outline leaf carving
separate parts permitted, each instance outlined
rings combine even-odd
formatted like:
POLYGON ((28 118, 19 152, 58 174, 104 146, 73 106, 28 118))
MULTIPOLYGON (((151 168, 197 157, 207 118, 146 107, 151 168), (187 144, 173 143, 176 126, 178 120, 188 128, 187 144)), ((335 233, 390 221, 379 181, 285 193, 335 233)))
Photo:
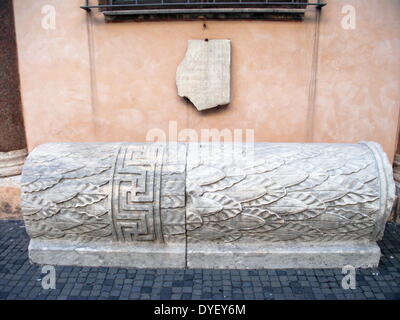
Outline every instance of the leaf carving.
POLYGON ((272 188, 273 182, 269 178, 264 175, 247 175, 246 178, 227 189, 221 191, 221 193, 239 202, 245 202, 260 198, 268 192, 268 187, 272 188))
POLYGON ((208 216, 216 213, 222 210, 223 208, 223 204, 218 202, 219 197, 215 199, 211 198, 208 198, 204 195, 199 197, 197 196, 191 196, 188 206, 190 209, 190 211, 201 216, 208 216))
POLYGON ((88 167, 80 168, 80 169, 63 175, 63 177, 67 179, 71 179, 82 178, 91 176, 103 173, 104 172, 111 169, 111 166, 104 166, 104 167, 86 168, 88 167))
POLYGON ((360 160, 358 159, 349 159, 340 167, 335 169, 329 170, 332 171, 331 174, 338 175, 342 174, 343 175, 348 175, 359 172, 363 169, 367 168, 372 163, 370 162, 366 162, 365 159, 360 160))
POLYGON ((66 234, 62 231, 56 228, 49 226, 42 222, 33 221, 29 221, 29 228, 27 228, 27 230, 31 238, 41 238, 54 239, 63 237, 66 234))
POLYGON ((265 160, 260 160, 259 162, 255 162, 252 166, 249 166, 244 169, 247 175, 248 174, 258 174, 267 172, 275 170, 280 167, 284 164, 284 160, 276 156, 270 156, 265 160))
POLYGON ((192 170, 188 173, 188 180, 190 180, 201 186, 209 185, 217 182, 225 177, 225 173, 221 170, 217 168, 209 166, 204 165, 200 165, 192 170))
POLYGON ((300 240, 309 241, 319 237, 324 233, 317 229, 313 227, 308 224, 297 221, 295 222, 288 222, 284 228, 282 228, 276 233, 279 238, 284 241, 295 240, 300 240))
POLYGON ((253 207, 267 205, 276 201, 277 201, 282 198, 286 195, 286 191, 281 185, 270 179, 267 179, 262 186, 266 189, 266 193, 262 196, 258 198, 248 201, 246 201, 242 202, 243 207, 253 207))
POLYGON ((66 192, 52 192, 46 194, 46 198, 53 202, 57 204, 65 202, 70 200, 74 198, 79 192, 68 193, 66 192))
POLYGON ((206 225, 201 228, 201 230, 198 229, 190 233, 190 236, 195 238, 201 241, 213 241, 232 242, 240 239, 242 235, 240 231, 232 229, 222 224, 214 224, 210 225, 206 225))
POLYGON ((330 202, 334 201, 334 206, 342 206, 361 203, 370 202, 374 201, 378 199, 378 195, 371 189, 364 184, 358 181, 353 183, 349 184, 345 194, 335 199, 330 200, 326 200, 326 202, 330 202))
POLYGON ((375 223, 371 222, 351 221, 346 222, 328 221, 324 221, 310 221, 310 226, 317 228, 322 231, 326 234, 333 234, 350 233, 355 232, 369 228, 373 228, 375 223))
POLYGON ((359 177, 359 180, 363 183, 369 183, 377 179, 377 176, 371 175, 366 175, 359 177))
POLYGON ((242 211, 242 207, 240 203, 224 195, 219 194, 215 193, 207 193, 203 196, 214 201, 222 206, 222 209, 209 216, 208 219, 210 221, 222 221, 230 219, 236 216, 242 211))
POLYGON ((273 179, 276 177, 278 177, 274 180, 279 181, 279 185, 283 187, 288 187, 297 185, 305 181, 309 176, 307 173, 302 170, 301 169, 290 166, 286 166, 282 168, 281 168, 274 172, 274 175, 269 178, 273 179))
POLYGON ((296 185, 288 187, 288 191, 301 191, 311 189, 321 184, 326 181, 329 177, 329 175, 325 172, 321 170, 313 170, 309 175, 307 179, 304 181, 296 185))
POLYGON ((56 216, 59 221, 63 220, 66 221, 79 221, 83 223, 91 223, 89 222, 98 223, 106 223, 106 220, 102 217, 106 215, 109 211, 105 209, 103 210, 90 210, 89 212, 83 211, 79 208, 62 208, 57 216, 56 216))
POLYGON ((242 230, 251 230, 256 229, 261 227, 265 224, 265 220, 255 215, 245 214, 240 214, 232 219, 231 224, 231 226, 235 226, 235 229, 242 230))
POLYGON ((83 207, 99 202, 107 197, 107 195, 99 194, 79 194, 75 196, 75 197, 68 201, 58 204, 63 208, 74 208, 83 207))
POLYGON ((48 178, 42 178, 33 182, 30 184, 23 187, 23 192, 36 192, 43 191, 52 187, 59 183, 61 181, 62 177, 62 176, 58 174, 52 176, 48 178))
POLYGON ((231 187, 235 184, 243 180, 246 176, 244 175, 239 175, 235 176, 227 176, 224 178, 212 184, 207 185, 203 186, 204 193, 205 192, 214 192, 219 191, 230 188, 231 187))
POLYGON ((325 204, 311 194, 307 193, 297 192, 292 192, 286 197, 281 199, 275 203, 268 205, 268 209, 283 216, 285 220, 305 220, 317 217, 318 216, 325 212, 326 208, 325 204))
POLYGON ((202 226, 203 222, 202 218, 200 216, 189 211, 187 212, 186 221, 186 227, 188 231, 192 231, 202 226))
POLYGON ((52 216, 58 213, 59 209, 56 204, 50 201, 45 200, 38 196, 29 194, 25 194, 23 198, 24 199, 23 206, 32 207, 30 208, 35 208, 34 210, 41 208, 40 209, 40 210, 33 213, 38 217, 34 218, 30 217, 30 219, 37 220, 44 219, 52 216))
POLYGON ((334 202, 331 204, 336 206, 341 205, 348 205, 361 203, 372 202, 378 199, 378 194, 366 184, 361 182, 358 180, 350 177, 346 178, 343 176, 331 176, 327 181, 319 186, 313 190, 316 195, 321 201, 328 202, 334 202))
POLYGON ((23 187, 31 184, 40 179, 42 177, 38 174, 39 175, 31 174, 33 175, 24 174, 21 178, 21 186, 23 187))
POLYGON ((106 228, 110 225, 108 224, 92 223, 90 224, 82 224, 68 229, 68 233, 77 233, 81 234, 92 233, 93 231, 97 231, 97 230, 106 228))
POLYGON ((295 199, 290 197, 291 196, 286 196, 273 203, 268 205, 268 209, 279 215, 294 215, 299 214, 307 210, 307 205, 300 200, 295 199))
POLYGON ((358 221, 369 222, 374 223, 374 219, 367 215, 367 214, 363 213, 358 210, 354 209, 348 209, 344 207, 330 207, 327 213, 327 215, 332 217, 339 221, 347 221, 349 222, 354 221, 358 221))
POLYGON ((99 185, 96 185, 92 183, 80 183, 76 184, 76 191, 80 193, 91 194, 98 194, 100 191, 99 185))

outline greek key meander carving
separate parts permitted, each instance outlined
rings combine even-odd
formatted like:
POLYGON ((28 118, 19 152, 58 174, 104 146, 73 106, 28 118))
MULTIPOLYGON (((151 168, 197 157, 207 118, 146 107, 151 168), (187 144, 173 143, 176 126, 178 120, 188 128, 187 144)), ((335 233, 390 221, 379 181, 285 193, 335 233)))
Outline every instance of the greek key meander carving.
POLYGON ((180 144, 173 153, 168 147, 148 144, 111 144, 50 144, 39 147, 29 157, 24 168, 22 180, 22 204, 25 223, 30 237, 37 239, 56 239, 89 242, 97 241, 151 243, 236 243, 301 242, 374 241, 381 236, 392 195, 385 187, 387 171, 378 155, 382 153, 375 144, 256 144, 253 157, 243 156, 232 162, 225 159, 224 144, 214 146, 211 153, 204 153, 206 144, 180 144))
POLYGON ((158 239, 163 241, 160 219, 159 196, 160 189, 159 178, 161 168, 162 152, 160 148, 152 150, 146 149, 145 146, 137 146, 133 147, 122 147, 119 151, 116 163, 115 173, 113 179, 113 198, 112 216, 115 233, 115 240, 128 241, 152 241, 158 239))

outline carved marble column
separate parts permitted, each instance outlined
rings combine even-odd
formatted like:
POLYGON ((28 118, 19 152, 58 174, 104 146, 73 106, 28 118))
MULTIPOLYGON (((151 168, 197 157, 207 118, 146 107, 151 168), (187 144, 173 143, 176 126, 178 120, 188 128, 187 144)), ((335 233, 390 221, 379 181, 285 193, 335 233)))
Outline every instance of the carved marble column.
POLYGON ((26 156, 26 145, 23 121, 21 110, 21 103, 19 87, 18 64, 14 23, 12 0, 4 0, 0 2, 0 18, 2 22, 0 26, 0 133, 0 177, 11 176, 20 174, 23 163, 26 156))
POLYGON ((28 158, 24 168, 22 182, 22 204, 25 224, 32 241, 30 245, 30 257, 35 262, 43 261, 82 265, 101 265, 151 267, 185 267, 185 162, 186 150, 184 145, 179 145, 172 152, 163 146, 140 144, 103 144, 99 143, 87 144, 66 144, 46 144, 35 149, 28 158))
POLYGON ((356 266, 378 266, 380 251, 374 241, 381 239, 394 197, 394 186, 390 163, 379 145, 374 143, 346 144, 335 144, 255 143, 254 156, 228 158, 225 144, 209 152, 192 144, 188 151, 186 188, 187 196, 186 212, 187 230, 187 259, 189 267, 240 268, 321 267, 336 267, 348 264, 356 266))
POLYGON ((32 151, 25 164, 22 179, 22 208, 27 232, 32 239, 29 248, 30 260, 38 263, 107 266, 218 268, 309 268, 338 267, 350 264, 356 267, 378 266, 381 251, 375 242, 382 237, 394 196, 394 186, 391 166, 380 146, 374 143, 344 144, 324 144, 256 143, 253 149, 243 144, 182 143, 169 145, 138 143, 54 143, 42 145, 32 151))

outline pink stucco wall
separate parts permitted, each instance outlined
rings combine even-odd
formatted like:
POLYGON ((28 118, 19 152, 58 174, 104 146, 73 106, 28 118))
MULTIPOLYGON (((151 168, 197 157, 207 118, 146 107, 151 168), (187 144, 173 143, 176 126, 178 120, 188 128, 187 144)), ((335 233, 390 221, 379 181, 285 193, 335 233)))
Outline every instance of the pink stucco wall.
POLYGON ((105 23, 102 14, 95 11, 90 15, 80 9, 81 0, 14 0, 24 118, 29 149, 47 141, 144 141, 149 130, 156 128, 168 131, 169 121, 176 121, 179 130, 186 128, 199 130, 203 128, 254 129, 255 141, 310 142, 354 142, 362 140, 372 140, 381 143, 391 159, 396 151, 400 101, 400 0, 327 0, 328 4, 322 11, 319 28, 317 26, 315 9, 309 9, 304 22, 244 21, 205 21, 186 21, 105 23), (175 81, 176 68, 184 56, 188 39, 232 39, 232 102, 228 106, 200 113, 190 104, 178 97, 175 81), (342 29, 342 6, 351 4, 356 10, 356 30, 342 29), (43 5, 53 5, 56 10, 56 28, 48 31, 42 27, 43 5))

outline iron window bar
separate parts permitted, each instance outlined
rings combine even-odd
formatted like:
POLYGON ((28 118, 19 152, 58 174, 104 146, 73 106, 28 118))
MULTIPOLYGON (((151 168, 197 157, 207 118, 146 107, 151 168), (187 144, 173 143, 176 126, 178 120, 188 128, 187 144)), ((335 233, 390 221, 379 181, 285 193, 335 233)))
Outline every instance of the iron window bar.
POLYGON ((254 20, 303 21, 307 6, 313 6, 320 10, 327 4, 320 0, 281 0, 283 1, 275 0, 97 0, 98 5, 90 5, 90 0, 86 0, 86 5, 80 7, 89 13, 93 9, 97 9, 102 12, 107 22, 114 22, 130 20, 141 21, 172 20, 196 20, 200 19, 217 20, 224 20, 247 19, 254 20))
MULTIPOLYGON (((185 2, 165 2, 164 0, 154 3, 147 3, 136 0, 130 2, 126 1, 122 2, 117 0, 111 0, 108 4, 90 5, 89 0, 85 0, 85 5, 79 7, 89 12, 93 9, 106 9, 104 10, 116 9, 121 10, 121 8, 141 8, 178 6, 191 7, 198 7, 198 9, 209 9, 218 6, 237 6, 249 8, 249 6, 262 6, 267 9, 269 8, 273 12, 277 12, 282 11, 282 6, 287 7, 292 7, 293 9, 303 7, 314 6, 320 9, 327 4, 318 0, 318 2, 274 1, 267 0, 263 1, 245 1, 239 0, 235 2, 229 1, 219 1, 214 0, 207 2, 197 2, 188 0, 185 2), (204 8, 205 6, 209 8, 204 8)), ((196 9, 188 9, 192 11, 196 9)))

